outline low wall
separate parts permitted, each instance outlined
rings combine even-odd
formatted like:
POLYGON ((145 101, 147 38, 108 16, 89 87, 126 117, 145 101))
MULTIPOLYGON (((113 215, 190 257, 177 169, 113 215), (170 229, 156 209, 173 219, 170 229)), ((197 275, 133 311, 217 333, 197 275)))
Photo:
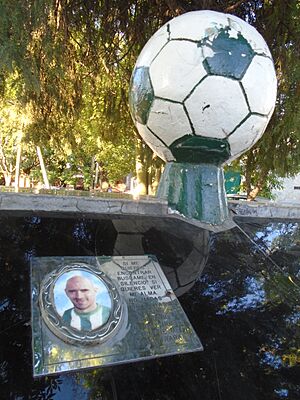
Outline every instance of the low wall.
POLYGON ((252 201, 254 202, 240 201, 230 201, 228 204, 230 211, 231 209, 232 214, 241 217, 266 218, 283 219, 287 220, 296 219, 300 219, 300 204, 296 204, 284 205, 278 203, 272 202, 263 202, 263 203, 252 201))
POLYGON ((300 205, 286 206, 270 202, 262 203, 256 202, 228 201, 231 216, 222 224, 218 226, 200 222, 200 221, 189 219, 169 208, 167 202, 159 200, 154 197, 142 200, 136 200, 125 198, 108 198, 76 196, 67 196, 19 193, 0 193, 0 212, 4 212, 9 215, 45 215, 59 218, 78 217, 78 213, 84 218, 139 218, 146 217, 176 219, 185 223, 191 225, 214 232, 222 231, 233 228, 235 224, 232 218, 236 217, 269 218, 290 220, 293 219, 300 219, 300 205))

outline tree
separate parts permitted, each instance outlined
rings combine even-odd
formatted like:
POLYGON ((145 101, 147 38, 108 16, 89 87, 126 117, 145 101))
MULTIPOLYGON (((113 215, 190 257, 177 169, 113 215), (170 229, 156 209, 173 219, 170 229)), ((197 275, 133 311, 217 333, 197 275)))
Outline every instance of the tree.
MULTIPOLYGON (((299 158, 298 142, 299 104, 299 44, 297 39, 299 32, 299 5, 297 1, 271 1, 173 0, 154 2, 143 0, 116 0, 86 1, 44 0, 37 2, 26 0, 21 2, 0 0, 0 47, 2 56, 0 62, 0 88, 14 75, 19 87, 18 98, 24 107, 30 109, 30 121, 24 132, 23 141, 31 141, 42 148, 63 154, 65 148, 72 153, 78 151, 79 143, 85 143, 86 134, 91 138, 90 143, 101 138, 103 149, 106 142, 113 147, 120 138, 131 145, 130 156, 133 152, 133 144, 136 143, 137 158, 147 163, 141 175, 145 192, 152 181, 151 174, 160 176, 161 164, 153 155, 144 156, 145 147, 140 146, 128 113, 127 94, 129 81, 136 59, 144 44, 159 27, 170 19, 185 12, 204 9, 233 13, 256 26, 266 39, 274 56, 279 82, 279 89, 276 110, 266 133, 261 141, 242 160, 242 169, 246 178, 249 196, 253 197, 268 184, 268 176, 292 174, 298 172, 299 158)), ((95 156, 95 149, 86 147, 88 159, 95 156)))
MULTIPOLYGON (((66 145, 73 153, 78 147, 78 142, 83 143, 85 139, 79 141, 78 126, 87 115, 94 120, 90 125, 89 135, 94 136, 98 134, 104 140, 114 143, 114 137, 124 135, 123 142, 128 137, 128 143, 133 143, 135 135, 127 109, 127 91, 131 72, 138 54, 145 42, 159 26, 174 16, 194 7, 193 2, 173 2, 150 3, 144 0, 136 1, 79 1, 67 2, 63 0, 46 0, 37 3, 28 0, 21 3, 16 0, 11 2, 0 1, 0 41, 2 45, 2 53, 6 55, 0 61, 0 75, 4 81, 9 74, 17 73, 20 90, 19 96, 23 103, 31 108, 31 119, 24 136, 24 141, 32 140, 34 144, 44 148, 57 148, 59 153, 66 145), (91 113, 85 99, 87 86, 92 91, 98 91, 98 110, 91 113), (94 128, 96 124, 100 128, 97 133, 94 128)), ((153 168, 158 162, 150 155, 147 160, 154 161, 153 168)), ((147 177, 150 166, 145 168, 147 177)), ((143 148, 136 145, 137 152, 143 148)))
POLYGON ((17 188, 18 184, 18 178, 20 174, 20 164, 21 158, 24 160, 21 172, 28 173, 36 164, 36 159, 35 150, 32 151, 32 143, 24 143, 23 139, 26 128, 30 120, 30 111, 29 107, 24 107, 24 104, 18 99, 19 91, 18 78, 17 74, 13 74, 4 82, 2 98, 0 101, 0 119, 1 123, 0 140, 0 172, 3 174, 6 186, 10 186, 14 173, 16 174, 15 185, 17 188))
MULTIPOLYGON (((82 159, 89 159, 101 150, 103 156, 104 143, 99 144, 99 137, 108 142, 108 146, 111 154, 111 142, 118 147, 128 137, 124 151, 129 155, 134 148, 133 141, 133 128, 128 129, 129 114, 126 107, 124 80, 120 75, 123 66, 108 53, 114 52, 120 56, 122 45, 119 30, 112 39, 114 43, 110 42, 111 50, 103 39, 102 28, 99 24, 102 8, 93 2, 75 4, 71 7, 64 1, 47 1, 35 4, 29 1, 24 3, 22 8, 18 7, 18 2, 12 2, 15 8, 3 1, 0 5, 2 11, 3 21, 2 39, 5 44, 2 50, 7 56, 0 66, 3 76, 14 74, 18 77, 19 96, 22 102, 19 109, 26 107, 31 109, 31 118, 26 130, 22 135, 25 141, 30 141, 43 148, 46 153, 57 153, 50 161, 61 158, 62 154, 74 153, 73 160, 80 166, 79 153, 82 159)), ((130 169, 127 161, 124 171, 130 169)), ((122 163, 118 162, 120 171, 122 163)), ((118 174, 115 170, 113 178, 118 174)))
POLYGON ((299 61, 300 49, 299 37, 300 31, 299 27, 300 19, 300 6, 298 1, 293 0, 287 3, 283 1, 273 1, 263 2, 262 6, 257 12, 256 25, 268 43, 274 58, 278 81, 278 93, 275 111, 263 137, 242 159, 243 171, 245 176, 246 188, 249 199, 255 198, 258 193, 277 183, 275 177, 292 176, 300 171, 300 148, 299 144, 300 136, 299 128, 300 118, 300 65, 299 61))

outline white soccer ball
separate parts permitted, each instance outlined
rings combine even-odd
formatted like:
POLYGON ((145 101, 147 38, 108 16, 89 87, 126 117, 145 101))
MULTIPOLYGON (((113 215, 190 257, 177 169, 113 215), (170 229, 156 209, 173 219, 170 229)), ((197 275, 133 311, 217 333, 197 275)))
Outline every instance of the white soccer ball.
POLYGON ((233 160, 254 145, 264 132, 275 107, 277 84, 273 60, 267 45, 262 36, 251 25, 232 15, 209 11, 196 11, 184 14, 171 20, 156 32, 144 47, 136 63, 131 80, 129 98, 131 114, 139 133, 152 150, 166 161, 193 162, 209 162, 220 164, 233 160))

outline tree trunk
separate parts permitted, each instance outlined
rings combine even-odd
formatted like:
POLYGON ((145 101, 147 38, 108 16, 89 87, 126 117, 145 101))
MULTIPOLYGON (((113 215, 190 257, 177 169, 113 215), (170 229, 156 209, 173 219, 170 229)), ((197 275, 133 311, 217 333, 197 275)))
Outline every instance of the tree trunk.
POLYGON ((94 189, 95 185, 94 175, 95 169, 95 157, 93 156, 91 160, 90 175, 90 188, 93 189, 94 189))
POLYGON ((47 172, 45 167, 43 158, 41 150, 39 146, 37 146, 37 153, 39 160, 42 174, 44 183, 46 189, 48 189, 50 188, 49 181, 47 176, 47 172))
POLYGON ((8 166, 4 151, 2 143, 2 136, 0 136, 0 171, 3 175, 5 180, 5 186, 8 187, 11 185, 12 176, 13 172, 13 168, 11 162, 8 166))
POLYGON ((253 169, 253 154, 250 152, 249 152, 245 166, 245 186, 246 190, 247 198, 248 199, 250 200, 249 196, 252 189, 251 185, 251 181, 253 169))
POLYGON ((249 152, 247 160, 245 167, 245 183, 247 196, 247 200, 249 201, 253 201, 257 196, 262 189, 268 173, 266 170, 260 170, 259 177, 256 181, 255 185, 253 185, 253 175, 255 171, 256 167, 253 154, 249 152))
POLYGON ((259 182, 255 187, 253 187, 251 191, 248 193, 247 194, 247 200, 252 201, 255 199, 261 190, 262 186, 259 182))
POLYGON ((252 187, 249 193, 247 193, 247 199, 250 201, 254 200, 263 188, 263 186, 266 180, 268 172, 266 171, 261 171, 260 176, 255 186, 252 187))
POLYGON ((138 138, 136 149, 136 173, 138 184, 138 190, 139 194, 144 194, 155 195, 161 176, 164 166, 164 162, 157 156, 153 153, 151 149, 147 146, 138 138))
POLYGON ((159 184, 163 170, 164 170, 164 163, 161 159, 156 156, 154 156, 152 161, 151 174, 151 186, 150 184, 151 190, 151 194, 154 195, 156 194, 157 188, 159 184))
POLYGON ((138 185, 137 190, 138 194, 143 195, 149 194, 149 190, 148 186, 149 182, 149 173, 150 161, 152 157, 152 153, 150 149, 139 139, 137 139, 136 152, 136 173, 138 185))
POLYGON ((19 190, 19 178, 20 172, 21 154, 22 148, 21 143, 21 139, 20 142, 17 146, 16 164, 15 173, 15 192, 18 192, 19 190))
POLYGON ((97 162, 95 162, 95 179, 94 186, 97 187, 99 178, 99 163, 97 162))
POLYGON ((10 173, 4 172, 3 175, 4 173, 5 185, 7 187, 9 187, 11 184, 12 177, 12 173, 10 173))
POLYGON ((138 194, 139 194, 143 195, 148 194, 147 175, 147 172, 144 165, 141 161, 139 157, 137 157, 136 162, 136 173, 138 185, 137 188, 138 194))

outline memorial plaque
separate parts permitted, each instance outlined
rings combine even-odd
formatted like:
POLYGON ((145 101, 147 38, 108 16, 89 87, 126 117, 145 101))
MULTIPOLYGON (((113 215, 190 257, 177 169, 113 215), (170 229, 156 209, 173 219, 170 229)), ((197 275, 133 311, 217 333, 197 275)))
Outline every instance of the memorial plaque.
POLYGON ((38 376, 66 371, 103 366, 202 350, 202 346, 171 288, 155 256, 117 256, 115 257, 51 257, 33 258, 31 263, 32 281, 32 324, 34 376, 38 376))

